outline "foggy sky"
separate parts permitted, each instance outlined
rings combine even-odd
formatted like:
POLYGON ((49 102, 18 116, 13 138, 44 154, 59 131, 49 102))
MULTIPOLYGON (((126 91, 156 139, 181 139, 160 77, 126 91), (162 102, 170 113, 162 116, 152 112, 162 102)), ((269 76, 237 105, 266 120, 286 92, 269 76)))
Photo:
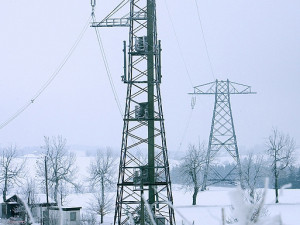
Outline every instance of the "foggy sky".
MULTIPOLYGON (((226 79, 251 86, 256 95, 232 96, 231 100, 238 144, 242 148, 251 149, 264 144, 273 126, 291 135, 300 144, 299 92, 300 52, 300 2, 296 0, 254 0, 250 1, 236 0, 219 1, 215 0, 206 1, 198 0, 203 27, 215 75, 211 73, 201 32, 194 0, 166 0, 168 4, 183 55, 181 56, 166 8, 165 0, 157 0, 158 34, 162 42, 163 55, 162 68, 163 78, 161 87, 166 129, 167 142, 169 151, 178 151, 182 139, 182 152, 189 143, 197 143, 199 138, 208 142, 214 100, 213 96, 199 96, 188 129, 184 132, 191 110, 191 97, 186 93, 194 91, 188 79, 182 57, 184 58, 194 86, 218 79, 226 79)), ((18 147, 43 145, 43 136, 62 135, 67 138, 69 145, 108 146, 120 148, 123 123, 113 96, 101 57, 93 28, 88 28, 85 36, 72 56, 59 75, 44 93, 21 115, 0 131, 0 148, 15 143, 18 147)), ((2 123, 35 94, 51 75, 68 52, 91 13, 90 1, 68 0, 53 0, 49 1, 31 0, 7 0, 0 2, 0 25, 1 29, 0 42, 1 75, 0 90, 0 123, 2 123)), ((126 86, 121 80, 123 69, 122 41, 128 39, 128 28, 105 28, 100 30, 114 81, 123 109, 125 101, 126 86)), ((99 21, 120 2, 120 0, 98 0, 96 14, 99 21)))

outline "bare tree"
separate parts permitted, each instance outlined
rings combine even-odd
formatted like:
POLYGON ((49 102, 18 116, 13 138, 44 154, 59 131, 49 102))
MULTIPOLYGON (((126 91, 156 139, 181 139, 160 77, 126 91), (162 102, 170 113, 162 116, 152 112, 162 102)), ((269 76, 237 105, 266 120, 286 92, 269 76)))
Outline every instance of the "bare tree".
POLYGON ((81 225, 96 225, 97 223, 96 217, 94 213, 83 213, 81 217, 80 224, 81 225))
POLYGON ((264 161, 263 156, 254 155, 253 153, 249 153, 242 163, 243 179, 244 188, 249 191, 250 201, 253 204, 261 199, 261 194, 257 191, 256 190, 258 187, 259 181, 260 183, 265 175, 264 170, 264 161))
POLYGON ((32 178, 28 179, 27 179, 21 190, 21 194, 25 202, 25 199, 28 205, 33 205, 39 202, 39 199, 37 197, 38 192, 37 187, 37 183, 36 185, 35 179, 32 178))
POLYGON ((90 175, 89 180, 96 189, 100 190, 100 194, 95 195, 96 203, 90 204, 93 211, 100 215, 101 219, 101 223, 103 223, 103 219, 105 215, 111 211, 111 205, 112 201, 108 198, 107 191, 112 187, 113 183, 114 172, 115 164, 115 158, 114 158, 111 150, 107 147, 106 151, 97 150, 96 159, 90 163, 89 170, 90 175))
MULTIPOLYGON (((58 199, 58 195, 60 191, 59 188, 63 181, 64 182, 73 186, 76 188, 77 184, 74 182, 77 169, 75 165, 76 158, 74 154, 67 151, 66 144, 66 139, 61 136, 53 137, 51 139, 48 137, 44 137, 45 144, 42 148, 44 149, 44 153, 46 157, 47 170, 48 183, 53 192, 53 196, 56 203, 60 200, 58 199)), ((45 182, 45 166, 44 157, 37 161, 38 170, 38 174, 45 182)))
MULTIPOLYGON (((68 187, 68 183, 66 181, 62 180, 59 184, 59 188, 58 189, 60 205, 62 205, 66 204, 66 197, 69 195, 70 191, 68 187)), ((76 184, 75 184, 76 186, 78 185, 76 184)), ((77 189, 76 187, 75 189, 77 189)))
POLYGON ((22 175, 22 173, 24 169, 25 164, 25 160, 17 162, 17 151, 15 146, 9 146, 1 151, 0 166, 0 171, 1 169, 0 176, 0 183, 3 197, 3 201, 6 201, 8 189, 12 186, 14 185, 18 185, 22 184, 20 179, 22 175))
POLYGON ((95 193, 91 202, 90 203, 89 209, 90 211, 99 215, 100 215, 100 223, 102 224, 104 221, 104 216, 110 213, 113 209, 113 198, 109 196, 108 197, 108 193, 105 193, 104 197, 102 194, 103 193, 102 191, 99 193, 95 193))
POLYGON ((28 206, 29 209, 35 218, 36 215, 33 212, 33 210, 36 206, 40 199, 37 196, 38 192, 37 187, 35 180, 36 179, 29 178, 31 179, 27 179, 20 192, 21 196, 23 202, 22 202, 17 210, 20 212, 24 213, 26 216, 26 220, 29 225, 29 218, 28 213, 26 210, 26 209, 23 204, 26 202, 28 206))
POLYGON ((275 189, 276 203, 278 203, 279 202, 278 197, 278 180, 280 173, 288 167, 292 165, 294 159, 295 145, 294 139, 287 135, 280 132, 276 129, 272 129, 272 133, 269 137, 266 146, 267 144, 267 152, 271 159, 272 165, 271 163, 272 171, 272 172, 274 176, 274 185, 275 189))
POLYGON ((185 184, 189 189, 193 189, 193 200, 192 205, 196 205, 197 195, 202 184, 203 180, 202 181, 203 176, 201 172, 203 169, 205 165, 206 159, 206 150, 204 146, 204 143, 199 143, 199 145, 198 146, 192 145, 190 145, 185 157, 184 157, 182 165, 181 164, 182 170, 182 174, 185 179, 185 184))

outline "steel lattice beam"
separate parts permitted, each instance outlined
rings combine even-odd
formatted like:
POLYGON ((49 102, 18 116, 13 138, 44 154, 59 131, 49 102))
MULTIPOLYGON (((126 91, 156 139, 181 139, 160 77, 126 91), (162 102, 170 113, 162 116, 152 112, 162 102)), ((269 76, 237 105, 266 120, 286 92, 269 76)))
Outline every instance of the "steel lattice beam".
POLYGON ((230 95, 234 94, 256 94, 252 92, 250 86, 232 82, 228 80, 224 81, 220 81, 216 80, 216 81, 194 87, 194 92, 189 94, 196 95, 215 95, 215 101, 212 121, 207 154, 206 161, 206 165, 204 173, 202 190, 206 189, 206 186, 218 183, 224 183, 235 184, 238 180, 242 186, 242 175, 241 166, 238 149, 232 113, 230 99, 230 95), (212 165, 213 160, 220 155, 220 153, 226 154, 234 159, 235 165, 228 171, 221 175, 212 165))
POLYGON ((129 45, 124 44, 124 74, 121 78, 127 86, 126 104, 125 109, 121 152, 117 190, 114 224, 127 224, 130 217, 134 219, 135 224, 150 224, 145 207, 145 201, 143 195, 149 204, 156 220, 164 220, 166 224, 175 225, 174 211, 168 204, 173 202, 167 152, 166 140, 160 88, 161 78, 161 50, 160 43, 157 39, 156 14, 156 0, 129 0, 130 13, 115 20, 117 9, 100 22, 96 22, 91 25, 94 27, 129 27, 129 45), (139 158, 136 153, 138 150, 146 152, 147 158, 139 158))

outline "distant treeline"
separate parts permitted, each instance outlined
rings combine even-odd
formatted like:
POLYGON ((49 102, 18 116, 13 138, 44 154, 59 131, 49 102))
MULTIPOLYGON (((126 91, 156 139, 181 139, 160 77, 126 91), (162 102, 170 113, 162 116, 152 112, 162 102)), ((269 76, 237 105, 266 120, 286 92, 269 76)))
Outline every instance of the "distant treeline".
MULTIPOLYGON (((291 184, 291 189, 300 189, 300 166, 292 166, 286 170, 281 172, 279 176, 278 182, 280 187, 287 184, 291 184)), ((171 176, 172 183, 175 184, 185 185, 186 182, 183 176, 182 171, 182 165, 180 164, 178 165, 173 167, 170 172, 171 176)), ((269 185, 270 183, 270 188, 274 188, 273 183, 273 179, 274 180, 272 171, 271 171, 269 166, 263 166, 263 173, 264 175, 259 178, 258 179, 257 184, 257 188, 263 188, 265 183, 265 179, 267 176, 270 180, 269 185)), ((233 164, 227 164, 223 165, 213 166, 213 169, 217 171, 220 175, 226 174, 233 169, 235 165, 233 164)), ((225 186, 227 185, 223 183, 219 184, 217 185, 219 186, 225 186)), ((201 172, 203 176, 203 171, 201 171, 201 172)))
POLYGON ((290 168, 286 171, 283 171, 280 176, 278 182, 279 180, 279 185, 282 186, 286 184, 290 184, 292 185, 291 189, 300 189, 300 166, 298 167, 294 167, 294 166, 290 168))

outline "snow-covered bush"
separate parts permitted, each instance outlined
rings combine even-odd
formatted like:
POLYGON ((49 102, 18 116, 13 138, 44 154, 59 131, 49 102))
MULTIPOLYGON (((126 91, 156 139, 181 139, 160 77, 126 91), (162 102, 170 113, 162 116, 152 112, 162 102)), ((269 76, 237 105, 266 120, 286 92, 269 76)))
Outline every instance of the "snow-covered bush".
POLYGON ((83 213, 81 217, 80 225, 95 225, 97 224, 97 220, 95 214, 93 213, 83 213))
POLYGON ((250 195, 246 196, 248 192, 241 190, 243 189, 239 188, 230 193, 230 197, 232 202, 232 212, 231 216, 226 219, 226 224, 245 225, 282 225, 281 216, 270 217, 267 212, 265 205, 265 198, 267 189, 264 190, 262 197, 259 201, 255 202, 249 200, 250 195))
POLYGON ((3 225, 8 225, 8 220, 4 219, 0 219, 0 224, 3 225))

